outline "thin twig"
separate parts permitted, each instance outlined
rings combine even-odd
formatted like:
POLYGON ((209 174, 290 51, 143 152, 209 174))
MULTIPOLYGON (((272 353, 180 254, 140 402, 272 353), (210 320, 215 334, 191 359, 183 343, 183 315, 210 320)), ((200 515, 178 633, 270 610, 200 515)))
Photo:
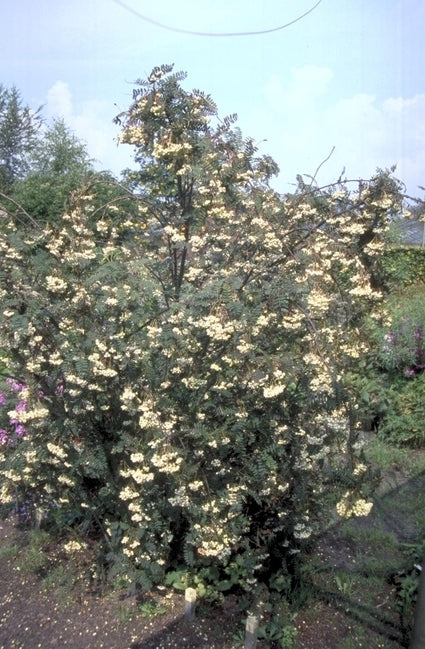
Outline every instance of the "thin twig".
POLYGON ((310 188, 311 188, 316 179, 318 173, 322 166, 330 159, 333 154, 335 150, 335 146, 333 146, 330 152, 326 158, 320 163, 315 172, 313 176, 310 184, 310 188))
MULTIPOLYGON (((11 202, 17 207, 19 208, 24 215, 28 217, 28 218, 34 226, 41 230, 43 229, 25 209, 19 203, 9 196, 1 192, 0 193, 0 197, 7 200, 11 202)), ((11 216, 17 216, 12 214, 6 209, 6 213, 10 215, 11 216)))

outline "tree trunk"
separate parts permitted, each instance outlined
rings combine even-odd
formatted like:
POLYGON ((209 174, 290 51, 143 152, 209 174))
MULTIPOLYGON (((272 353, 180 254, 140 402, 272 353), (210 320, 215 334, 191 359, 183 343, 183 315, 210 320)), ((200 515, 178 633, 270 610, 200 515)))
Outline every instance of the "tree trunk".
POLYGON ((413 630, 409 649, 425 649, 425 556, 422 565, 422 570, 419 583, 417 601, 415 611, 413 630))

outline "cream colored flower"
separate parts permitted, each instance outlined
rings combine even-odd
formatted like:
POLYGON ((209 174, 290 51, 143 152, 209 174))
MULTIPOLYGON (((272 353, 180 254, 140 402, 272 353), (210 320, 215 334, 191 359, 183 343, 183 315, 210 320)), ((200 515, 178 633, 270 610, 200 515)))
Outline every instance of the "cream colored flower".
POLYGON ((367 516, 372 509, 374 503, 369 502, 362 498, 358 498, 355 500, 352 499, 352 494, 347 491, 344 495, 340 502, 337 503, 336 508, 337 512, 341 517, 348 518, 355 516, 367 516))
POLYGON ((60 294, 65 292, 67 288, 67 282, 62 279, 56 276, 46 276, 46 287, 49 291, 60 294))
POLYGON ((274 384, 276 385, 267 386, 263 388, 263 394, 264 398, 269 399, 277 396, 283 393, 285 389, 286 386, 282 384, 274 384))

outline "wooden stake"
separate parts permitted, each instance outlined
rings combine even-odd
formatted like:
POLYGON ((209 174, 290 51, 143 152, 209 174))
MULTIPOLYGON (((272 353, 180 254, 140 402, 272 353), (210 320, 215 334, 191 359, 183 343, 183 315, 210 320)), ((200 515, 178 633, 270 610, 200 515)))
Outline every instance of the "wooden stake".
POLYGON ((248 616, 246 624, 246 629, 245 642, 244 649, 255 649, 257 642, 258 623, 258 619, 254 616, 248 616))
POLYGON ((409 647, 412 649, 423 649, 425 646, 425 575, 425 556, 423 563, 422 561, 420 580, 419 582, 417 599, 415 609, 414 623, 409 647))
POLYGON ((195 615, 196 597, 196 590, 192 588, 187 588, 185 591, 185 619, 193 619, 195 615))

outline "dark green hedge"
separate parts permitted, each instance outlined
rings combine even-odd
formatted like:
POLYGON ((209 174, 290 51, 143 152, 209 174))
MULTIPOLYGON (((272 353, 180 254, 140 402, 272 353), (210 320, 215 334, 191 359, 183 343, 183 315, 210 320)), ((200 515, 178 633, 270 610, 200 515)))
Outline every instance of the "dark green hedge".
POLYGON ((382 265, 389 282, 393 283, 408 285, 420 282, 425 282, 425 248, 408 246, 396 246, 386 250, 383 255, 382 265))

